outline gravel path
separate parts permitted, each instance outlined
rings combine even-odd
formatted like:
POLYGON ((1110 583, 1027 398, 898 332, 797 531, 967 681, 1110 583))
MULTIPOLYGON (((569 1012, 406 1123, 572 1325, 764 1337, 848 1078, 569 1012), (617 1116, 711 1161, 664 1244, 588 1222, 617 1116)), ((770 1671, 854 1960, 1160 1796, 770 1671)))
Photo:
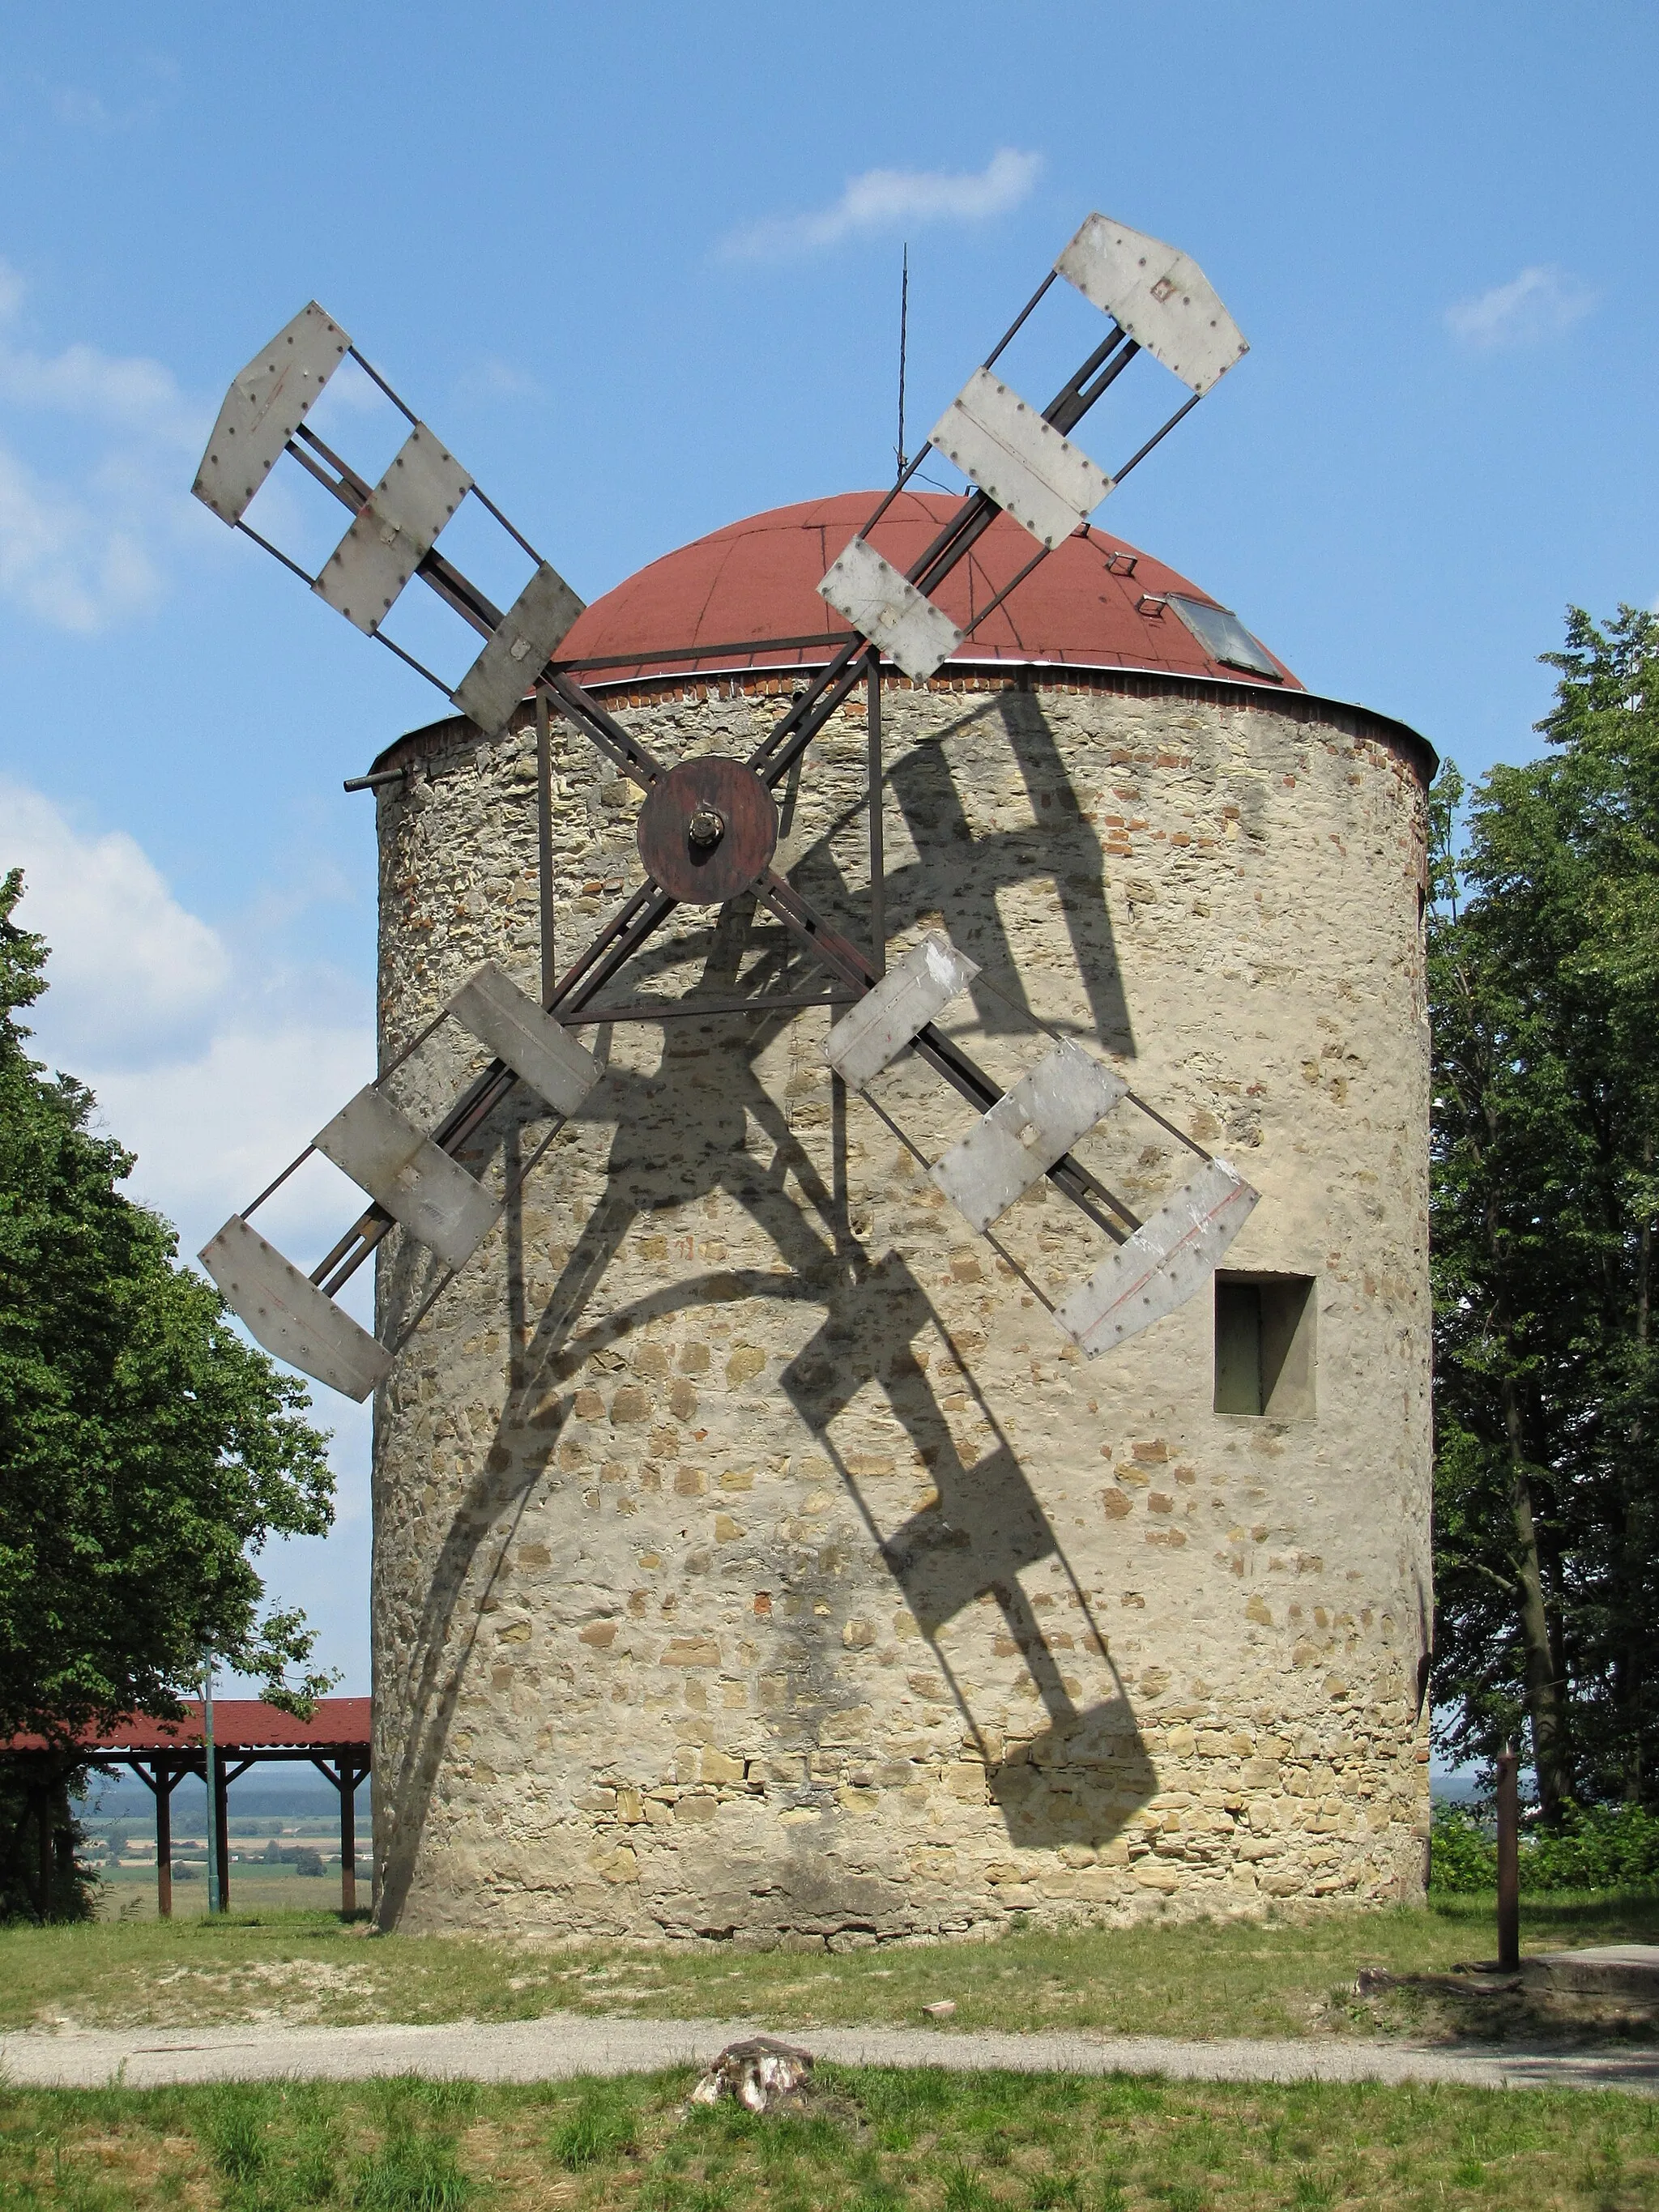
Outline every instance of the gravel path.
MULTIPOLYGON (((95 2087, 117 2080, 129 2087, 295 2076, 349 2079, 405 2073, 510 2081, 647 2071, 681 2063, 705 2063, 726 2043, 757 2030, 745 2021, 623 2020, 556 2014, 519 2022, 308 2028, 259 2025, 191 2029, 31 2031, 0 2035, 0 2078, 17 2086, 95 2087)), ((822 2058, 842 2063, 1098 2075, 1121 2071, 1198 2081, 1443 2082, 1484 2087, 1612 2089, 1659 2095, 1659 2048, 1567 2052, 1552 2049, 1425 2048, 1387 2043, 1300 2040, 1189 2041, 1076 2033, 1024 2034, 929 2028, 824 2028, 802 2031, 796 2039, 822 2058)))

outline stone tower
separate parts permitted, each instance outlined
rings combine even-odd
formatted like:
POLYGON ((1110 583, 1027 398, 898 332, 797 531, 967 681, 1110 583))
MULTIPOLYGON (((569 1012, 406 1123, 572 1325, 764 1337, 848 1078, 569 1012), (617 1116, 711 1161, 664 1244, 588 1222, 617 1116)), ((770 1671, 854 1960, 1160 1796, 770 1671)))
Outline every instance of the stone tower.
MULTIPOLYGON (((1099 531, 1068 542, 935 679, 884 687, 890 956, 941 923, 983 972, 954 1028, 1005 1084, 1065 1033, 1105 1057, 1171 1127, 1120 1111, 1103 1128, 1113 1180, 1144 1213, 1180 1171, 1182 1132, 1230 1158, 1263 1195, 1211 1290, 1095 1363, 1070 1349, 1042 1305, 1100 1257, 1087 1224, 1039 1183, 988 1245, 949 1207, 922 1170, 973 1117, 913 1060, 878 1080, 878 1113, 823 1066, 828 1011, 622 1020, 582 1036, 609 1069, 472 1264, 423 1320, 376 1405, 374 1596, 377 1910, 383 1925, 844 1942, 1161 1910, 1246 1910, 1273 1897, 1410 1897, 1422 1885, 1428 1805, 1424 1690, 1431 1607, 1426 1033, 1421 930, 1428 746, 1397 722, 1310 695, 1268 653, 1237 666, 1196 587, 1099 531)), ((664 759, 750 750, 839 627, 812 588, 875 497, 859 494, 760 515, 656 562, 592 607, 565 647, 592 690, 664 759)), ((529 711, 494 745, 454 719, 403 738, 377 763, 408 773, 380 787, 380 1054, 389 1060, 486 957, 533 991, 538 966, 534 744, 529 711)), ((640 794, 555 725, 559 951, 574 957, 640 876, 632 830, 640 794)), ((782 805, 781 866, 853 933, 866 885, 862 698, 818 742, 782 805)), ((745 902, 681 910, 608 1000, 817 988, 778 931, 745 902)), ((957 621, 1024 556, 1001 520, 941 596, 957 621)), ((548 1133, 529 1109, 486 1127, 473 1164, 499 1183, 548 1133)), ((378 1279, 382 1320, 410 1314, 431 1288, 420 1248, 393 1239, 378 1279)), ((393 1083, 434 1120, 469 1065, 423 1048, 393 1083)), ((888 556, 930 537, 949 502, 904 495, 888 556)))

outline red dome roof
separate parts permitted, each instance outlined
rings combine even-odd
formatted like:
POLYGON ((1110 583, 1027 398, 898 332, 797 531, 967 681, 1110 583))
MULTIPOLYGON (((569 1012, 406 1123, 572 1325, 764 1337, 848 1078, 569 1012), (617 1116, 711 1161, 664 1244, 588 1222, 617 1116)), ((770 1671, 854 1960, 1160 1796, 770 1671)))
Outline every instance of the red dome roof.
MULTIPOLYGON (((872 513, 882 495, 868 490, 798 503, 735 522, 647 565, 587 608, 562 644, 559 659, 593 682, 624 680, 633 675, 821 663, 850 633, 815 589, 832 561, 872 513)), ((1172 592, 1213 607, 1210 596, 1152 557, 1091 526, 1086 537, 1067 538, 952 657, 962 664, 1002 660, 1140 670, 1237 683, 1302 687, 1269 651, 1278 679, 1215 661, 1189 628, 1161 599, 1172 592)), ((935 596, 960 628, 1030 559, 1034 542, 1018 525, 1000 514, 935 596)), ((902 571, 919 556, 960 504, 951 495, 903 492, 895 499, 871 537, 878 550, 902 571)))

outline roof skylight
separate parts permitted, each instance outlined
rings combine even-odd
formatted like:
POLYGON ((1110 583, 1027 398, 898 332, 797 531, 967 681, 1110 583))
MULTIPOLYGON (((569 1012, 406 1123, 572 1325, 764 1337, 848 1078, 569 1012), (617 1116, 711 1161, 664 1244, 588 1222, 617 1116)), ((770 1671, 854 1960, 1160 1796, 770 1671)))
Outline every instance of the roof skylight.
POLYGON ((1165 601, 1178 615, 1212 660, 1282 682, 1282 672, 1232 611, 1187 597, 1169 593, 1165 601))

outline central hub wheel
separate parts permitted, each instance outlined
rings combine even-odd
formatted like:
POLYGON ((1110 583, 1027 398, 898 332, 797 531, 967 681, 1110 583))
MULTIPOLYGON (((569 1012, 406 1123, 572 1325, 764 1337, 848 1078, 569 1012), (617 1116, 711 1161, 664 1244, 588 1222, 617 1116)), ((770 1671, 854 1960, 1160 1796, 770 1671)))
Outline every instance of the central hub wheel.
POLYGON ((750 888, 769 866, 778 837, 777 810, 769 789, 758 774, 743 763, 724 757, 708 756, 681 763, 650 789, 639 815, 636 843, 649 877, 676 899, 685 903, 720 903, 750 888))

